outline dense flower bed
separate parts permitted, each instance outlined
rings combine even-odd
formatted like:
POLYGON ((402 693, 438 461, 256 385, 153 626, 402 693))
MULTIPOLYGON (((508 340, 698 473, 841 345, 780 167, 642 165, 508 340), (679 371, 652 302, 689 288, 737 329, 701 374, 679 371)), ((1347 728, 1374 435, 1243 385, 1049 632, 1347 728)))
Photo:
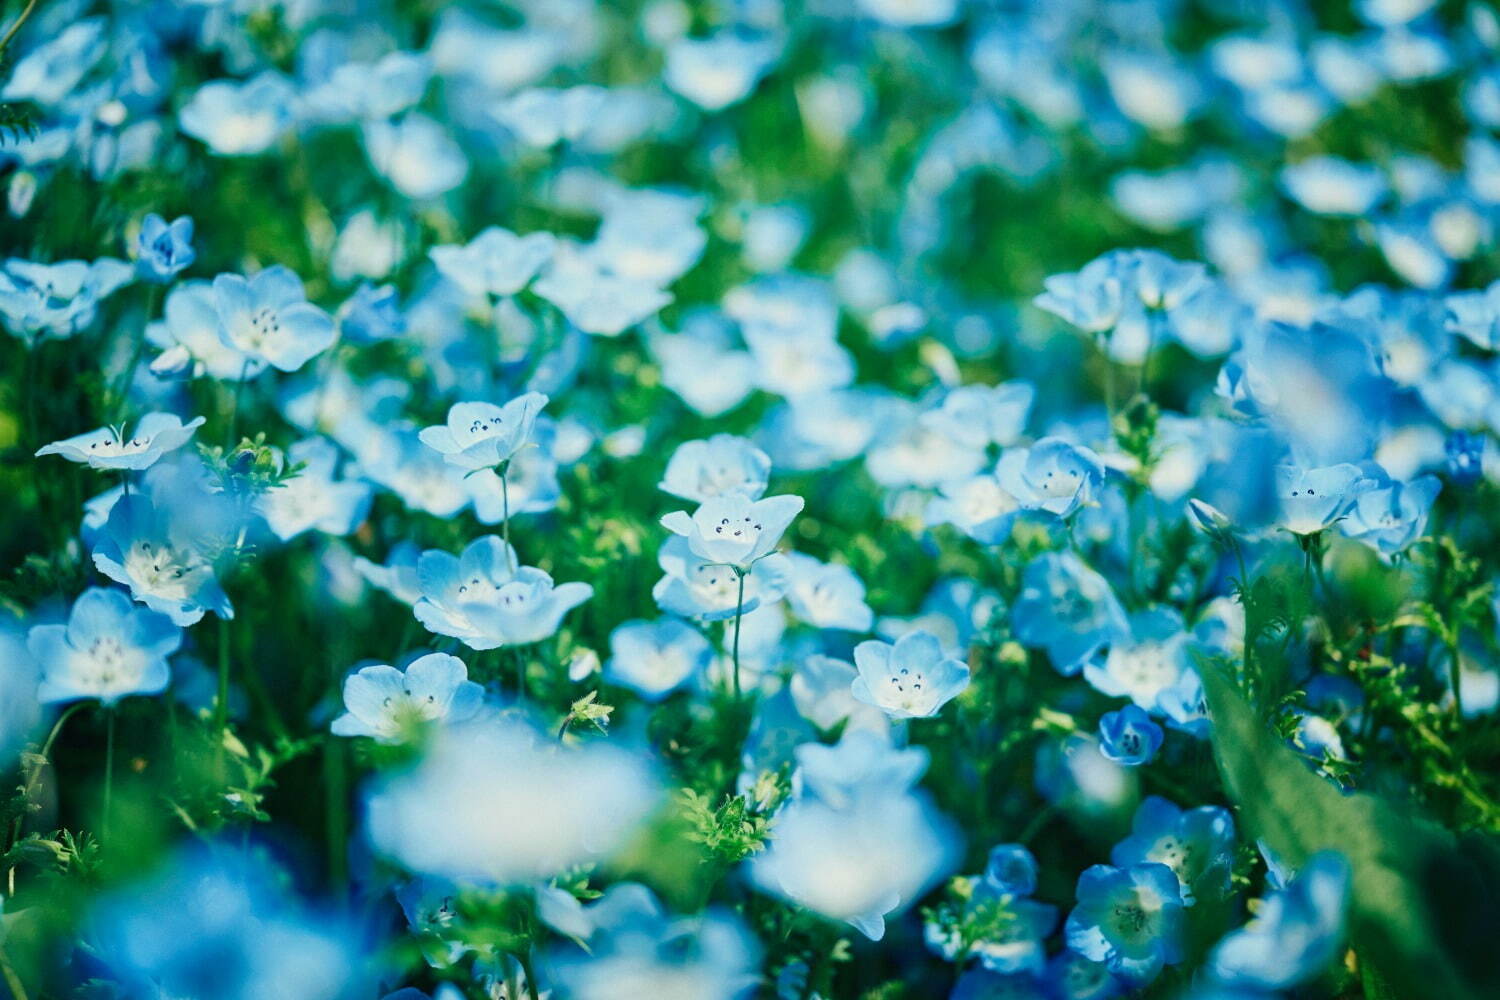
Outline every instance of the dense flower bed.
POLYGON ((0 993, 18 1000, 634 1000, 1185 997, 1195 999, 1500 997, 1500 459, 1500 15, 1484 3, 1195 0, 387 0, 27 0, 3 8, 0 89, 0 993))

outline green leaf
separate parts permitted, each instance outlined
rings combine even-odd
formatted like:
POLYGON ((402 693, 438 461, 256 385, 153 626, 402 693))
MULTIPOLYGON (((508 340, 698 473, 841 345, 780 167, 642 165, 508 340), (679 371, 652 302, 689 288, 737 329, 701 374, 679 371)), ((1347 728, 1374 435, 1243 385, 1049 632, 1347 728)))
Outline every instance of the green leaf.
POLYGON ((1365 793, 1345 794, 1312 772, 1243 698, 1222 670, 1204 669, 1203 678, 1213 724, 1214 752, 1223 780, 1248 829, 1294 866, 1299 866, 1313 853, 1327 849, 1341 851, 1353 866, 1353 885, 1350 914, 1351 942, 1363 964, 1374 967, 1371 979, 1385 986, 1385 997, 1461 1000, 1500 997, 1500 963, 1494 959, 1495 942, 1500 940, 1500 847, 1492 837, 1471 833, 1460 837, 1402 807, 1365 793))

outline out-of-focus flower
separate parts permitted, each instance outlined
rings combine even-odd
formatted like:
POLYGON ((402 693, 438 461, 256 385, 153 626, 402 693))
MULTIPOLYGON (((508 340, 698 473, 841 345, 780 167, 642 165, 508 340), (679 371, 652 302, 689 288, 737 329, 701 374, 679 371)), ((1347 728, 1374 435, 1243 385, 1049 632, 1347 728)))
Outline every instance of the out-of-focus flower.
POLYGON ((871 630, 875 614, 865 601, 866 587, 851 568, 837 563, 823 563, 811 557, 791 552, 787 557, 787 600, 794 615, 811 625, 819 628, 844 630, 863 633, 871 630))
POLYGON ((663 619, 657 622, 629 621, 615 628, 610 635, 611 657, 605 667, 605 677, 612 682, 631 688, 648 701, 655 702, 704 674, 713 658, 713 648, 704 635, 683 621, 663 619))
POLYGON ((66 624, 42 624, 31 627, 26 645, 43 672, 37 697, 43 704, 95 698, 105 705, 113 705, 125 696, 157 694, 167 686, 170 676, 167 659, 181 644, 182 630, 165 615, 136 606, 122 591, 92 587, 76 599, 66 624))
POLYGON ((1216 977, 1229 985, 1272 991, 1288 989, 1324 971, 1337 956, 1344 937, 1345 917, 1351 877, 1349 864, 1338 852, 1326 851, 1312 856, 1287 886, 1266 899, 1250 924, 1225 936, 1209 958, 1216 977))
POLYGON ((133 598, 183 626, 196 623, 210 610, 223 619, 233 617, 233 609, 215 575, 212 562, 187 533, 180 520, 166 515, 142 496, 123 496, 113 504, 93 550, 93 563, 102 574, 129 587, 133 598))
POLYGON ((771 459, 747 439, 727 434, 718 434, 706 440, 687 441, 677 447, 668 461, 659 489, 686 500, 702 503, 719 496, 738 493, 756 501, 764 494, 771 470, 771 459))
POLYGON ((514 296, 531 281, 551 257, 556 239, 549 233, 541 232, 520 236, 504 228, 492 226, 485 229, 465 246, 439 245, 429 250, 429 255, 442 274, 472 296, 514 296))
POLYGON ((1129 635, 1129 625, 1123 609, 1106 579, 1086 565, 1072 552, 1043 554, 1028 564, 1022 576, 1022 591, 1011 608, 1011 622, 1022 645, 1045 649, 1056 670, 1066 674, 1076 674, 1100 648, 1129 635))
POLYGON ((203 142, 215 154, 226 156, 256 155, 269 149, 292 124, 295 89, 285 77, 273 71, 266 71, 243 83, 229 80, 217 80, 204 84, 180 112, 179 123, 183 132, 203 142))
POLYGON ((593 595, 593 586, 577 582, 557 584, 543 570, 519 565, 512 550, 492 534, 473 541, 457 556, 437 549, 422 552, 417 569, 422 596, 413 609, 418 620, 436 634, 455 637, 476 651, 532 643, 555 634, 565 614, 593 595))
POLYGON ((143 279, 157 283, 168 283, 195 261, 196 253, 192 245, 193 233, 193 220, 187 216, 178 217, 169 224, 159 215, 151 213, 144 218, 135 245, 136 271, 143 279))
POLYGON ((413 660, 404 670, 381 664, 364 667, 346 677, 343 688, 344 713, 333 720, 330 730, 336 735, 349 737, 366 736, 383 743, 397 743, 428 722, 457 723, 475 717, 483 703, 483 687, 467 679, 467 668, 459 658, 447 654, 431 653, 413 660))

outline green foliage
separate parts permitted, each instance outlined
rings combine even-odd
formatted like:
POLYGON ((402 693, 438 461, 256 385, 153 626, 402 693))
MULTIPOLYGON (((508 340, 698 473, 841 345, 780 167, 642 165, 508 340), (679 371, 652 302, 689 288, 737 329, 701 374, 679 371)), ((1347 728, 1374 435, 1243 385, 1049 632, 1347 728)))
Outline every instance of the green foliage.
POLYGON ((690 788, 678 789, 677 797, 684 817, 689 824, 688 839, 705 847, 711 857, 726 864, 734 864, 762 850, 772 826, 774 810, 784 799, 789 789, 785 776, 764 772, 749 796, 726 795, 716 808, 710 798, 690 788))

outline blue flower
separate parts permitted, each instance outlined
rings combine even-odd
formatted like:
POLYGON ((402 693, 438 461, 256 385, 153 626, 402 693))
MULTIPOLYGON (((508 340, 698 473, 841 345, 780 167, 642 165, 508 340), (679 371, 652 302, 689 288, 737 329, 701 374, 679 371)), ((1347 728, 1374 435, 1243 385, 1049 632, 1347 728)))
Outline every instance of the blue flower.
POLYGON ((549 398, 541 393, 529 392, 501 406, 480 402, 455 404, 449 411, 446 424, 427 427, 420 432, 422 442, 442 455, 448 464, 470 471, 493 469, 510 460, 530 441, 537 417, 549 398))
POLYGON ((1147 863, 1121 867, 1093 865, 1080 875, 1077 887, 1077 904, 1066 920, 1067 945, 1090 959, 1104 962, 1110 971, 1139 984, 1150 983, 1165 965, 1177 964, 1184 958, 1183 907, 1176 875, 1166 865, 1147 863))
POLYGON ((339 309, 336 318, 340 336, 349 343, 364 344, 400 338, 406 333, 406 323, 397 291, 392 285, 375 286, 364 282, 339 309))
POLYGON ((745 99, 779 56, 781 47, 775 40, 744 35, 731 31, 723 31, 704 39, 681 38, 673 42, 666 51, 663 81, 668 88, 708 111, 718 111, 745 99))
POLYGON ((628 687, 650 702, 658 702, 674 691, 704 675, 713 659, 713 645, 697 630, 680 620, 663 619, 655 622, 629 621, 615 628, 610 635, 611 657, 605 667, 605 677, 612 682, 628 687))
POLYGON ((1007 895, 1030 896, 1036 891, 1038 869, 1036 860, 1031 851, 1021 844, 1008 843, 995 846, 989 853, 985 870, 982 877, 985 884, 994 892, 1007 895))
POLYGON ((1179 880, 1183 905, 1190 906, 1205 892, 1213 899, 1228 893, 1235 845, 1235 830, 1231 813, 1222 807, 1206 806, 1185 810, 1160 797, 1148 796, 1136 810, 1130 835, 1115 846, 1111 853, 1112 864, 1124 867, 1150 862, 1167 865, 1179 880))
POLYGON ((728 320, 716 311, 697 310, 687 314, 680 333, 653 332, 648 342, 652 354, 661 368, 662 383, 694 411, 706 417, 719 416, 737 407, 751 392, 756 376, 755 360, 746 352, 731 345, 728 320))
POLYGON ((1283 168, 1280 175, 1281 184, 1288 195, 1305 209, 1316 214, 1356 217, 1366 216, 1386 191, 1386 183, 1378 168, 1352 162, 1331 156, 1316 156, 1283 168))
POLYGON ((802 795, 814 797, 836 808, 848 808, 860 794, 871 792, 904 792, 914 787, 926 770, 929 760, 928 752, 921 747, 895 748, 888 736, 861 729, 846 730, 837 744, 830 746, 813 742, 803 743, 793 751, 798 766, 793 785, 800 783, 802 795))
POLYGON ((1405 549, 1425 532, 1431 507, 1441 488, 1441 482, 1434 476, 1422 476, 1405 483, 1393 480, 1383 474, 1378 478, 1373 478, 1360 489, 1339 528, 1347 536, 1364 542, 1388 557, 1405 549))
POLYGON ((966 689, 969 683, 970 671, 963 661, 946 657, 938 639, 930 633, 914 630, 891 644, 876 640, 864 641, 854 648, 854 658, 859 674, 852 683, 853 696, 860 701, 880 708, 893 719, 928 718, 935 716, 942 706, 966 689))
POLYGON ((737 492, 753 500, 760 498, 765 493, 771 468, 771 459, 747 439, 728 434, 717 434, 708 439, 688 441, 678 446, 669 459, 659 489, 686 500, 701 503, 713 498, 737 492))
POLYGON ((589 252, 591 257, 610 273, 664 287, 677 280, 698 262, 707 243, 707 235, 696 221, 706 207, 704 197, 665 190, 642 189, 616 192, 606 196, 604 216, 589 252))
POLYGON ((526 287, 552 256, 556 241, 550 233, 539 232, 521 236, 501 227, 492 226, 485 229, 465 246, 441 245, 429 249, 429 255, 440 272, 470 296, 513 296, 526 287))
POLYGON ((1030 383, 1017 381, 991 386, 972 385, 955 388, 945 395, 940 408, 923 415, 924 422, 942 429, 948 436, 969 446, 982 448, 991 444, 1007 447, 1014 445, 1022 435, 1035 398, 1035 388, 1030 383))
POLYGON ((1466 489, 1475 486, 1483 477, 1484 455, 1487 446, 1486 435, 1461 431, 1453 431, 1445 442, 1445 452, 1448 472, 1455 486, 1466 489))
POLYGON ((648 319, 672 301, 673 296, 652 282, 612 272, 586 250, 567 244, 560 244, 547 270, 533 285, 534 292, 558 308, 574 326, 586 333, 607 337, 617 337, 627 329, 648 319))
POLYGON ((209 610, 225 619, 233 617, 233 610, 215 575, 211 560, 181 529, 176 520, 157 510, 151 502, 137 494, 117 499, 93 549, 93 564, 102 574, 130 588, 132 598, 169 617, 175 625, 193 625, 209 610))
POLYGON ((1322 468, 1303 468, 1291 465, 1280 465, 1275 469, 1277 493, 1281 503, 1280 527, 1296 535, 1309 535, 1322 532, 1347 515, 1360 491, 1372 485, 1358 466, 1341 464, 1322 468))
POLYGON ((159 215, 151 212, 143 220, 135 247, 137 272, 143 280, 166 284, 195 261, 196 255, 192 245, 193 221, 189 216, 181 216, 169 224, 159 215))
POLYGON ((371 166, 399 192, 409 198, 423 201, 435 198, 458 187, 468 175, 469 163, 462 150, 441 124, 418 112, 411 112, 398 121, 371 121, 364 123, 361 134, 371 166))
POLYGON ((844 723, 844 733, 866 728, 880 734, 890 729, 889 721, 883 712, 854 698, 851 685, 858 672, 851 662, 815 653, 799 661, 787 685, 797 711, 821 730, 832 730, 844 723))
POLYGON ((344 713, 332 721, 331 730, 335 735, 350 737, 371 737, 381 743, 399 743, 423 724, 462 722, 475 716, 482 708, 484 692, 480 685, 469 680, 465 664, 458 657, 433 652, 415 659, 403 671, 385 664, 366 666, 347 676, 343 686, 344 713))
POLYGON ((1323 972, 1338 957, 1344 936, 1346 909, 1352 875, 1347 861, 1338 852, 1326 851, 1313 855, 1285 888, 1267 898, 1253 920, 1246 926, 1227 935, 1214 950, 1209 960, 1216 976, 1228 985, 1266 990, 1287 990, 1323 972))
POLYGON ((213 290, 221 341, 249 359, 260 360, 286 372, 296 371, 309 360, 332 345, 336 335, 333 321, 324 311, 307 302, 301 280, 287 268, 277 265, 262 270, 249 279, 233 274, 222 274, 214 279, 213 290))
POLYGON ((1173 332, 1173 312, 1206 288, 1212 290, 1202 264, 1181 262, 1152 250, 1122 250, 1109 252, 1074 274, 1055 275, 1045 280, 1045 292, 1035 299, 1035 305, 1060 317, 1085 332, 1107 337, 1108 354, 1113 360, 1138 365, 1173 332))
POLYGON ((1127 766, 1136 766, 1151 762, 1161 746, 1165 735, 1161 727, 1151 720, 1145 711, 1135 705, 1127 705, 1123 709, 1107 713, 1101 717, 1099 727, 1100 751, 1109 759, 1127 766))
POLYGON ((125 262, 105 257, 92 262, 72 260, 43 264, 12 258, 0 265, 0 319, 11 333, 28 340, 38 334, 65 338, 89 326, 94 321, 100 301, 130 281, 133 271, 125 262))
POLYGON ((706 560, 692 552, 687 539, 674 535, 664 542, 659 552, 658 563, 665 574, 653 588, 652 596, 664 611, 687 617, 696 617, 711 621, 735 618, 739 602, 739 584, 743 581, 743 612, 747 615, 758 608, 770 605, 782 599, 788 587, 789 566, 784 556, 773 554, 760 558, 741 575, 725 564, 706 560))
POLYGON ((339 447, 325 437, 304 438, 287 449, 287 461, 302 468, 296 475, 284 480, 255 498, 255 508, 278 539, 288 541, 307 531, 319 531, 329 535, 347 535, 360 525, 368 514, 375 489, 362 479, 337 478, 339 447))
POLYGON ((1076 674, 1102 647, 1129 635, 1129 626, 1124 611, 1105 578, 1087 566, 1072 552, 1045 554, 1031 561, 1023 572, 1021 593, 1012 605, 1011 620, 1017 638, 1025 647, 1045 649, 1055 669, 1066 675, 1076 674))
POLYGON ((183 132, 205 143, 213 153, 226 156, 256 155, 267 150, 292 125, 293 115, 292 106, 296 96, 293 86, 285 77, 273 71, 266 71, 244 83, 228 80, 211 81, 200 87, 179 114, 179 124, 183 132))
POLYGON ((1071 949, 1064 949, 1049 962, 1046 972, 1046 979, 1051 988, 1047 995, 1054 1000, 1110 1000, 1125 993, 1125 986, 1109 969, 1105 963, 1092 960, 1071 949))
POLYGON ((1023 509, 1044 511, 1059 517, 1068 517, 1084 504, 1092 503, 1104 477, 1104 468, 1099 456, 1088 448, 1071 444, 1059 438, 1048 437, 1029 448, 1012 448, 1002 454, 996 469, 996 477, 1000 485, 1023 509))
POLYGON ((473 541, 456 557, 442 550, 424 550, 418 562, 418 580, 422 596, 413 609, 418 620, 432 632, 456 638, 475 650, 534 643, 555 634, 565 613, 592 597, 592 585, 574 582, 557 585, 543 570, 518 565, 513 551, 492 534, 473 541))
POLYGON ((182 630, 166 616, 134 605, 121 591, 91 587, 74 602, 67 624, 44 624, 31 627, 26 645, 43 672, 37 697, 43 704, 95 698, 108 707, 126 696, 157 694, 166 687, 171 677, 167 659, 181 644, 182 630))
POLYGON ((692 516, 683 511, 672 512, 662 517, 661 524, 675 534, 685 538, 692 553, 707 562, 730 566, 741 572, 772 552, 791 522, 805 505, 801 497, 784 495, 754 500, 742 494, 733 493, 706 500, 692 516))
POLYGON ((370 585, 409 605, 414 605, 422 596, 416 567, 422 550, 412 542, 402 541, 392 547, 384 564, 377 564, 363 557, 356 557, 353 563, 355 571, 365 578, 370 585))
POLYGON ((163 351, 150 366, 152 373, 162 378, 207 375, 216 380, 233 382, 258 376, 267 365, 264 359, 250 356, 224 342, 219 333, 219 320, 212 283, 206 281, 188 280, 175 285, 167 295, 163 320, 148 325, 146 334, 148 341, 163 351))
POLYGON ((1159 700, 1162 692, 1176 686, 1189 668, 1188 644, 1190 637, 1178 612, 1171 607, 1157 607, 1130 615, 1128 632, 1115 636, 1101 665, 1095 658, 1084 665, 1084 676, 1102 695, 1130 697, 1137 707, 1148 712, 1160 713, 1159 700))
POLYGON ((495 119, 506 127, 522 144, 545 150, 561 141, 577 141, 606 114, 605 105, 611 91, 597 85, 583 84, 565 88, 529 87, 499 102, 492 112, 495 119))
POLYGON ((793 614, 805 622, 818 628, 844 630, 863 633, 871 630, 875 614, 865 601, 866 587, 851 568, 837 563, 823 563, 814 558, 796 553, 786 555, 787 575, 787 599, 793 614))
POLYGON ((140 419, 133 434, 123 437, 123 428, 105 427, 46 445, 35 453, 37 457, 56 454, 75 462, 85 463, 91 468, 113 470, 142 470, 154 465, 162 456, 183 446, 206 420, 200 416, 185 424, 176 414, 157 412, 147 414, 140 419))
POLYGON ((939 483, 940 495, 929 501, 924 513, 924 521, 929 526, 951 524, 969 537, 983 544, 999 545, 1009 538, 1014 524, 1022 509, 1021 504, 1001 483, 994 473, 983 473, 973 477, 939 483))

